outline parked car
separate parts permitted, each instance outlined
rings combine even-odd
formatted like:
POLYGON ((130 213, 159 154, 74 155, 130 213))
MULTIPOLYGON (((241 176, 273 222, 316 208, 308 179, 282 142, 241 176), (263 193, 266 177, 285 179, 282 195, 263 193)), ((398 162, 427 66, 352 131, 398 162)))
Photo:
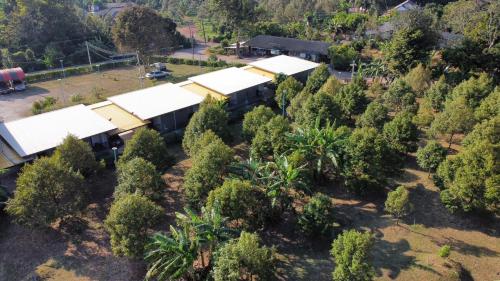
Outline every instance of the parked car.
POLYGON ((150 65, 150 67, 151 67, 158 71, 167 71, 167 68, 165 63, 159 62, 157 62, 150 65))
POLYGON ((154 79, 163 78, 169 75, 170 75, 170 73, 165 71, 152 71, 144 75, 147 77, 145 78, 154 79))

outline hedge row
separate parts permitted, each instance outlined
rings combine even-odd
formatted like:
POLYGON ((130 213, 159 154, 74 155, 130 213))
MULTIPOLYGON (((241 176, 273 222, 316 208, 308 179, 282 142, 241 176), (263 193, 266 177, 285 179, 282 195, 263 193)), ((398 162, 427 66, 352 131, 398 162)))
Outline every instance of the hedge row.
POLYGON ((245 65, 246 64, 238 63, 227 63, 226 61, 222 60, 211 61, 187 59, 188 58, 177 58, 173 57, 157 56, 159 57, 154 57, 154 61, 173 64, 197 65, 203 66, 214 67, 224 67, 231 66, 240 67, 245 65))

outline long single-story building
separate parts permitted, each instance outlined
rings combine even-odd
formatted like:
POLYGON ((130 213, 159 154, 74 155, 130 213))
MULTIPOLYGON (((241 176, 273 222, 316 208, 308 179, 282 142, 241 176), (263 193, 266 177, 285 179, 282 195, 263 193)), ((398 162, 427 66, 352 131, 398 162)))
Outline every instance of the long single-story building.
POLYGON ((266 76, 272 75, 273 77, 277 74, 282 73, 288 76, 292 76, 298 80, 304 83, 311 72, 319 66, 319 64, 314 62, 309 61, 294 57, 284 55, 280 55, 275 57, 259 60, 249 63, 249 65, 242 68, 247 71, 266 76))
POLYGON ((204 97, 198 95, 171 83, 160 85, 120 95, 109 97, 108 100, 143 121, 150 121, 155 129, 161 132, 170 132, 182 128, 186 126, 191 116, 197 109, 199 104, 203 101, 204 97))
POLYGON ((69 107, 5 123, 0 123, 0 136, 19 156, 26 159, 51 150, 60 145, 65 138, 70 134, 88 142, 93 148, 104 148, 108 146, 108 137, 107 133, 116 129, 116 126, 87 107, 83 105, 78 105, 69 107))
MULTIPOLYGON (((224 96, 229 99, 228 105, 230 109, 238 108, 255 103, 261 100, 268 90, 266 84, 272 81, 272 78, 267 77, 246 71, 240 68, 232 67, 188 78, 190 82, 196 83, 195 87, 200 86, 214 92, 224 96)), ((183 87, 194 87, 188 85, 183 87)))
POLYGON ((293 38, 281 37, 266 35, 259 35, 243 43, 242 48, 244 52, 247 52, 251 55, 267 56, 282 55, 288 55, 318 62, 321 61, 327 61, 329 53, 328 50, 331 45, 331 43, 321 41, 303 40, 293 38))

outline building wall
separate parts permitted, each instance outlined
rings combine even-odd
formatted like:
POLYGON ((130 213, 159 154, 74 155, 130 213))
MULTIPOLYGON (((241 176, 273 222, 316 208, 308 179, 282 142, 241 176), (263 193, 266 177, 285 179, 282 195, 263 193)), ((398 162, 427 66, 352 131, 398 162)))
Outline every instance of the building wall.
POLYGON ((152 120, 152 124, 155 129, 163 133, 173 131, 178 129, 183 128, 188 124, 189 120, 192 115, 198 108, 197 105, 182 109, 156 117, 152 120))
POLYGON ((260 85, 254 87, 243 90, 229 95, 229 100, 228 105, 229 109, 233 109, 238 108, 264 100, 267 89, 264 85, 260 85))

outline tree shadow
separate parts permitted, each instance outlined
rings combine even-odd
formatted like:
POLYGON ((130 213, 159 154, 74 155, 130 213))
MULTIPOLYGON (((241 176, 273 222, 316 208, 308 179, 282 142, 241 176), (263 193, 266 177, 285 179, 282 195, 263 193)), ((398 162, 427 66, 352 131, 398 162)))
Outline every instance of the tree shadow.
POLYGON ((415 257, 410 256, 406 256, 404 253, 410 250, 410 245, 406 239, 402 239, 394 243, 379 239, 375 241, 374 247, 372 253, 376 257, 373 262, 377 275, 381 276, 383 274, 382 270, 388 270, 390 279, 396 279, 402 270, 407 269, 415 264, 415 257))

